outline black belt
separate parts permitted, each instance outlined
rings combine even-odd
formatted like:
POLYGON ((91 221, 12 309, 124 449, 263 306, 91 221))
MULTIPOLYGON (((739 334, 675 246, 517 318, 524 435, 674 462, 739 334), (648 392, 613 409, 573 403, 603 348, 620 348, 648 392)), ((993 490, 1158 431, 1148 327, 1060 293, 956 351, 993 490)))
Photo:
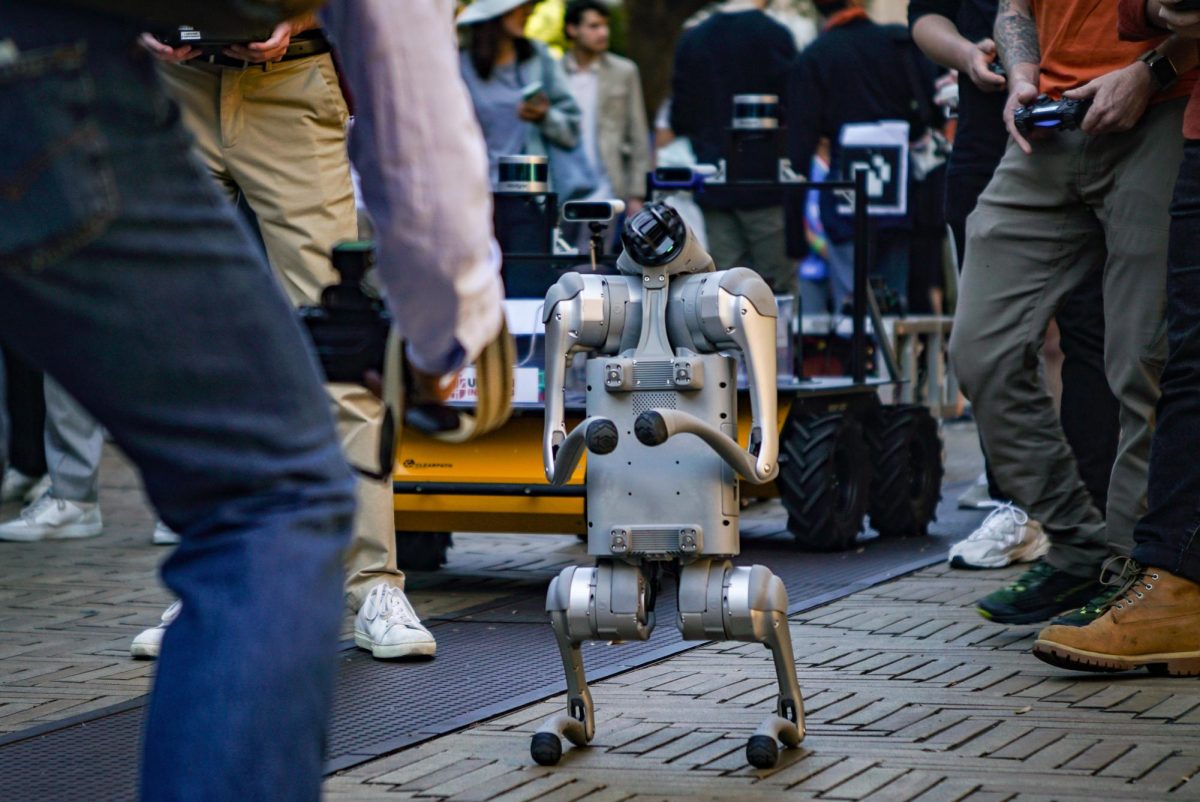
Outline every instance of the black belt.
MULTIPOLYGON (((279 61, 284 62, 320 55, 331 52, 332 48, 327 39, 323 36, 293 40, 279 61)), ((210 55, 201 55, 194 61, 204 64, 236 69, 265 66, 258 63, 236 59, 228 56, 223 53, 215 53, 210 55)))

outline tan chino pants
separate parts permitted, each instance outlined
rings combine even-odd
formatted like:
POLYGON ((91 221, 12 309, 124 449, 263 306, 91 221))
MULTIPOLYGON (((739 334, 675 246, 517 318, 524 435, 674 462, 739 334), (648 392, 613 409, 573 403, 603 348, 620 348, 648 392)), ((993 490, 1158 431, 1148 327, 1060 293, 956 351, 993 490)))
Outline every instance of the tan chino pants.
MULTIPOLYGON (((244 69, 229 69, 197 61, 179 65, 162 64, 160 72, 171 94, 181 106, 184 122, 195 138, 195 152, 233 202, 242 196, 255 213, 271 266, 294 304, 316 304, 322 288, 338 280, 329 258, 335 243, 358 238, 357 216, 346 146, 347 111, 331 57, 327 54, 244 69)), ((346 601, 356 611, 372 586, 383 580, 402 588, 405 576, 397 568, 391 480, 371 480, 360 475, 357 487, 358 512, 347 556, 346 601)), ((377 441, 383 418, 383 403, 364 388, 353 385, 328 385, 333 412, 347 457, 352 464, 368 466, 378 459, 367 444, 377 441)))

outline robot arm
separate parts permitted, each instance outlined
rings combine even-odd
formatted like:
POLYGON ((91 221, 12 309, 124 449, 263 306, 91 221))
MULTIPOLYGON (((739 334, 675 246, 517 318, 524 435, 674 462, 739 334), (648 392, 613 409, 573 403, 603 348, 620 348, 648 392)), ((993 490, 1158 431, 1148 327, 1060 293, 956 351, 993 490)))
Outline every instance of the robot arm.
POLYGON ((639 439, 649 445, 658 444, 675 433, 686 432, 700 436, 749 482, 760 484, 773 480, 777 474, 778 441, 775 338, 778 312, 774 297, 764 280, 749 268, 735 268, 726 271, 682 280, 673 294, 669 322, 673 342, 686 345, 699 353, 733 349, 741 351, 745 362, 751 398, 753 424, 749 440, 749 453, 743 451, 712 425, 684 413, 665 410, 652 411, 657 418, 646 417, 639 430, 639 439))
POLYGON ((546 331, 545 412, 543 459, 547 480, 557 485, 567 481, 582 455, 584 445, 606 448, 609 432, 600 419, 590 419, 568 438, 565 425, 564 393, 566 373, 570 357, 576 352, 593 350, 610 351, 618 346, 624 326, 628 289, 623 280, 607 276, 566 273, 547 293, 543 316, 546 331))

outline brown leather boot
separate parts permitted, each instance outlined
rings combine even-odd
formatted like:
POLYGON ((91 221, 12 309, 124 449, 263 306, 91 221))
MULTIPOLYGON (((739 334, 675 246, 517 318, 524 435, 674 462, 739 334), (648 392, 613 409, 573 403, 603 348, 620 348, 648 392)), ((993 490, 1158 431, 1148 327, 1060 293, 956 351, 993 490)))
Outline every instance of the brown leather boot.
POLYGON ((1033 648, 1036 657, 1055 666, 1086 671, 1109 672, 1132 670, 1144 666, 1152 673, 1179 676, 1200 675, 1200 585, 1157 568, 1146 568, 1138 579, 1099 617, 1084 627, 1053 625, 1042 630, 1033 648))

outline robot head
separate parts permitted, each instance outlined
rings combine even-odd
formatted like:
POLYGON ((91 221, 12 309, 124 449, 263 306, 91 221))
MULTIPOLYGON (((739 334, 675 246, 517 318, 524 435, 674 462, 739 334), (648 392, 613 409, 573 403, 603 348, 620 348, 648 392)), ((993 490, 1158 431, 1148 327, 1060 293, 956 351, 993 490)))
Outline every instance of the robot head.
POLYGON ((710 256, 700 247, 677 211, 666 204, 653 203, 645 205, 642 210, 626 221, 621 238, 625 249, 618 261, 618 269, 627 274, 639 274, 646 268, 665 268, 668 274, 709 272, 715 269, 710 256))

